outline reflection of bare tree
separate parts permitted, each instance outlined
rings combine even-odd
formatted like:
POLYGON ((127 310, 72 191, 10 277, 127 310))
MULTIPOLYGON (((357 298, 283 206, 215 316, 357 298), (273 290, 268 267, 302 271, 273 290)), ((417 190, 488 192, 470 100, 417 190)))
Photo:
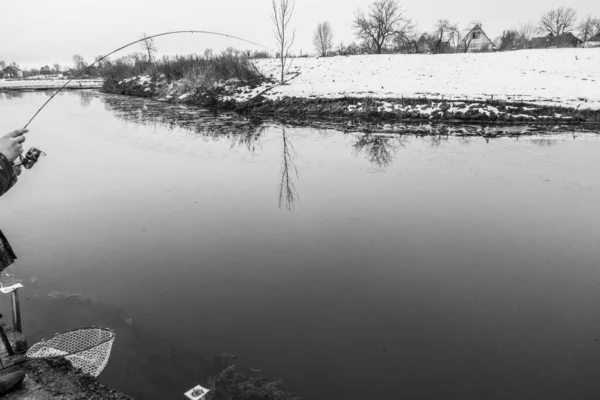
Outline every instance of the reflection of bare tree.
POLYGON ((539 146, 540 147, 550 147, 555 145, 556 143, 556 141, 551 139, 546 139, 541 138, 537 139, 532 139, 531 142, 535 145, 539 146))
POLYGON ((9 90, 2 94, 1 92, 0 95, 1 95, 7 99, 20 98, 22 98, 24 94, 23 92, 19 91, 11 91, 9 90))
POLYGON ((446 142, 449 140, 449 136, 445 135, 433 135, 428 138, 430 138, 430 142, 432 147, 438 147, 443 143, 441 142, 446 142))
POLYGON ((295 204, 298 199, 298 194, 292 179, 294 173, 298 179, 298 172, 296 167, 293 153, 295 152, 293 147, 286 134, 285 128, 282 129, 283 150, 281 166, 281 176, 279 186, 279 207, 288 211, 290 211, 294 208, 295 204))
POLYGON ((238 134, 231 135, 231 144, 230 148, 240 147, 244 148, 249 152, 253 154, 256 152, 256 148, 259 143, 260 145, 260 140, 263 135, 267 129, 267 126, 261 126, 256 129, 248 130, 238 134))
POLYGON ((403 145, 401 137, 397 137, 382 135, 367 133, 359 137, 357 141, 353 146, 356 153, 365 153, 369 162, 373 163, 380 167, 385 168, 389 166, 392 162, 397 149, 398 145, 403 145))
POLYGON ((92 100, 95 96, 94 92, 90 91, 82 90, 77 92, 80 97, 80 105, 83 107, 88 107, 91 103, 92 100))
POLYGON ((266 129, 261 121, 245 118, 237 114, 222 112, 218 114, 198 107, 150 101, 142 99, 119 96, 103 95, 100 99, 104 102, 106 110, 111 112, 119 118, 129 122, 155 127, 159 126, 171 129, 179 128, 200 135, 206 140, 223 141, 230 141, 232 149, 239 146, 254 154, 266 129))

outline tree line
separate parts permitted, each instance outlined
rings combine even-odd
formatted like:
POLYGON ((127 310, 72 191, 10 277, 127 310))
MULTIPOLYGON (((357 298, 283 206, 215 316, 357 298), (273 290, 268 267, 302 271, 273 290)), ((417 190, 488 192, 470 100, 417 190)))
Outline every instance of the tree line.
MULTIPOLYGON (((416 29, 414 21, 410 18, 401 3, 396 0, 376 0, 364 11, 359 9, 355 12, 352 24, 354 34, 357 40, 347 45, 340 43, 334 47, 333 28, 327 20, 319 23, 313 35, 313 47, 318 56, 395 53, 411 53, 430 52, 434 53, 457 52, 466 52, 468 48, 468 33, 476 26, 482 27, 481 21, 473 21, 461 28, 460 23, 440 18, 429 31, 421 32, 416 29)), ((492 42, 495 50, 511 50, 531 47, 531 41, 535 35, 558 37, 572 31, 583 43, 600 32, 600 18, 589 14, 578 20, 577 12, 573 8, 561 6, 551 10, 542 15, 538 22, 528 21, 506 30, 492 42)))
MULTIPOLYGON (((317 56, 395 53, 443 53, 468 51, 470 42, 473 38, 468 34, 477 26, 483 28, 480 21, 474 21, 462 26, 457 22, 446 19, 438 19, 429 31, 419 31, 399 0, 375 0, 365 10, 357 9, 354 14, 352 24, 355 40, 347 45, 341 42, 334 46, 334 29, 328 21, 320 22, 313 33, 312 44, 317 56)), ((579 19, 575 9, 562 6, 545 12, 537 22, 528 21, 506 30, 492 42, 493 49, 501 51, 535 47, 535 35, 556 38, 573 32, 580 37, 575 39, 585 42, 600 32, 600 18, 589 14, 579 19)), ((281 72, 279 79, 283 82, 291 64, 292 50, 296 37, 295 30, 291 28, 293 14, 295 7, 295 0, 272 0, 271 18, 277 50, 275 56, 279 60, 281 72)), ((85 77, 102 76, 105 69, 119 67, 143 71, 157 61, 155 56, 157 49, 153 41, 144 34, 140 52, 133 53, 114 60, 103 59, 101 55, 94 58, 96 65, 86 70, 85 77)), ((25 72, 25 76, 38 75, 49 75, 62 73, 72 75, 86 69, 89 65, 81 55, 75 54, 72 60, 74 64, 70 67, 62 67, 58 64, 45 65, 38 69, 33 68, 25 72)), ((238 55, 247 58, 267 58, 271 55, 263 51, 238 52, 238 55)), ((0 60, 0 70, 8 64, 0 60)), ((542 43, 557 43, 549 40, 542 43)), ((11 65, 18 66, 14 61, 11 65)))

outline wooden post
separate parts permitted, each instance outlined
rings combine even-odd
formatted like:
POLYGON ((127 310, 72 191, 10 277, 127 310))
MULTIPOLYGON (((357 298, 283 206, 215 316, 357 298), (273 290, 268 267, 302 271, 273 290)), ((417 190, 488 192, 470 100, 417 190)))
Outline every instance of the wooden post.
POLYGON ((12 308, 13 324, 13 328, 17 331, 21 333, 22 333, 21 315, 20 310, 20 304, 18 294, 18 289, 16 289, 11 293, 12 299, 12 308))
MULTIPOLYGON (((6 350, 8 355, 12 357, 15 353, 5 332, 2 325, 0 323, 0 339, 2 342, 6 350)), ((0 319, 2 316, 2 314, 0 314, 0 319)))

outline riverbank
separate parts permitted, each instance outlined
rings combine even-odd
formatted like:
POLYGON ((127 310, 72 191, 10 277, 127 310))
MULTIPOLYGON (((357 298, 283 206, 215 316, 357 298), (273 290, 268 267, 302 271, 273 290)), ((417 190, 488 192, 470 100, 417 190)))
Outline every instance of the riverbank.
POLYGON ((274 80, 277 75, 277 60, 269 59, 255 61, 256 66, 266 77, 261 84, 244 85, 238 82, 225 82, 209 91, 194 90, 182 92, 176 82, 167 82, 157 77, 144 76, 127 79, 103 88, 104 92, 151 98, 161 101, 201 106, 217 110, 229 110, 256 117, 276 115, 298 118, 337 118, 381 122, 431 122, 505 124, 575 124, 600 125, 600 72, 596 69, 600 61, 600 51, 596 49, 557 49, 553 50, 531 50, 500 53, 433 55, 379 55, 344 57, 293 59, 286 84, 280 85, 274 80))

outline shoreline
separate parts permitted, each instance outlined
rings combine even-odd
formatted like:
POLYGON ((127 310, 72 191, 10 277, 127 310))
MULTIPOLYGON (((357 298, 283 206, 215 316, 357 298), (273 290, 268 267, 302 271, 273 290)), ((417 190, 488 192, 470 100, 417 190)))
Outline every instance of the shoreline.
MULTIPOLYGON (((68 80, 53 79, 55 80, 47 79, 49 80, 0 80, 0 92, 19 91, 40 91, 55 90, 61 88, 68 80)), ((92 79, 84 79, 82 80, 75 80, 69 83, 63 90, 101 89, 104 80, 92 79)))
POLYGON ((164 83, 154 81, 146 77, 134 77, 100 89, 104 93, 121 95, 151 99, 156 101, 202 107, 215 112, 234 112, 249 118, 305 121, 318 120, 334 121, 343 128, 346 125, 355 123, 416 125, 421 124, 443 124, 457 126, 473 124, 499 128, 541 126, 549 127, 564 126, 596 130, 600 129, 600 110, 581 110, 567 107, 538 105, 525 102, 511 102, 499 100, 437 100, 425 98, 406 98, 344 97, 337 98, 303 97, 285 97, 273 99, 266 98, 265 94, 280 85, 273 85, 247 100, 241 101, 234 99, 236 94, 247 92, 253 88, 233 85, 220 87, 210 92, 196 92, 177 96, 160 94, 164 91, 164 83))

